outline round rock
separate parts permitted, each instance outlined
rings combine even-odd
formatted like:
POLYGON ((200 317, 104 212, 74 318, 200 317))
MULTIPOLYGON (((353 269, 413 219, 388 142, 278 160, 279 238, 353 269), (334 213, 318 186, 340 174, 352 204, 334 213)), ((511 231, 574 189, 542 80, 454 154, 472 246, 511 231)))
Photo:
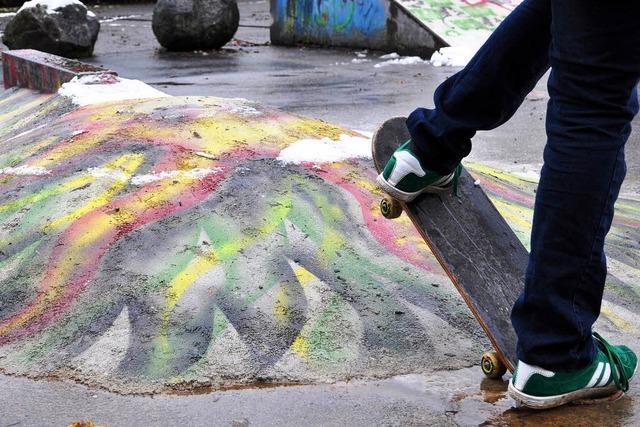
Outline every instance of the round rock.
POLYGON ((238 28, 239 20, 239 12, 236 0, 158 0, 154 9, 152 25, 153 31, 159 43, 168 50, 179 51, 219 49, 230 41, 238 28))
POLYGON ((11 49, 34 49, 62 56, 73 58, 87 57, 93 55, 93 49, 99 33, 100 23, 96 16, 77 0, 34 0, 25 3, 14 17, 7 25, 3 37, 3 42, 11 49))

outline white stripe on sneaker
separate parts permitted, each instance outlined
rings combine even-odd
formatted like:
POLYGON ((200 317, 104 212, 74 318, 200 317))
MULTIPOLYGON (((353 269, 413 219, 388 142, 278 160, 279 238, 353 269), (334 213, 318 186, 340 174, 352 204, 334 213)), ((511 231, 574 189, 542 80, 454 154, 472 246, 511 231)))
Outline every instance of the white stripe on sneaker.
POLYGON ((531 377, 535 374, 541 375, 547 378, 552 378, 555 374, 554 372, 535 366, 524 363, 526 362, 519 361, 518 363, 514 386, 517 390, 522 390, 531 377))
POLYGON ((418 159, 413 156, 412 154, 407 151, 398 151, 393 154, 396 160, 393 171, 392 172, 387 180, 388 183, 395 187, 404 177, 410 173, 412 173, 419 177, 423 177, 426 174, 422 168, 418 159))
POLYGON ((605 371, 603 376, 601 380, 596 386, 596 387, 600 387, 605 386, 608 382, 610 378, 611 371, 611 367, 609 363, 605 363, 605 371))
POLYGON ((586 384, 586 388, 590 388, 595 386, 599 379, 604 367, 604 363, 603 362, 599 362, 597 367, 593 374, 591 379, 587 385, 586 384))

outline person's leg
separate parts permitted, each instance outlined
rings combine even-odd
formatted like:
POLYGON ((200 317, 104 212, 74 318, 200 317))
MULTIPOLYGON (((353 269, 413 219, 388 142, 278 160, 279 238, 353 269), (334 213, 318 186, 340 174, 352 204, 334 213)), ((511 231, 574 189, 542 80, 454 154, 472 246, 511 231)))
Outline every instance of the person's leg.
POLYGON ((599 0, 552 0, 552 46, 550 52, 552 71, 548 84, 550 99, 547 114, 548 141, 544 153, 544 164, 536 198, 531 244, 531 254, 525 282, 525 290, 514 307, 512 320, 519 338, 518 355, 521 361, 556 371, 568 371, 580 369, 591 363, 596 353, 591 327, 599 315, 606 274, 604 239, 611 225, 616 198, 625 175, 624 145, 630 133, 630 122, 639 109, 635 90, 640 74, 640 28, 637 23, 640 7, 640 2, 629 0, 606 2, 599 0))
POLYGON ((396 199, 408 202, 425 192, 441 192, 455 187, 460 169, 459 162, 471 151, 471 139, 476 131, 495 128, 509 119, 521 104, 524 98, 548 68, 551 17, 550 0, 525 0, 503 21, 464 69, 441 84, 434 95, 435 109, 417 109, 408 117, 407 126, 412 138, 397 149, 377 179, 378 186, 396 199))
POLYGON ((550 41, 551 11, 550 0, 525 0, 502 22, 465 68, 448 79, 439 86, 434 95, 435 109, 418 108, 408 117, 407 124, 412 140, 412 147, 421 159, 425 167, 441 174, 448 174, 455 168, 462 158, 468 155, 471 149, 471 139, 477 130, 488 130, 498 127, 510 118, 549 67, 548 57, 550 41))

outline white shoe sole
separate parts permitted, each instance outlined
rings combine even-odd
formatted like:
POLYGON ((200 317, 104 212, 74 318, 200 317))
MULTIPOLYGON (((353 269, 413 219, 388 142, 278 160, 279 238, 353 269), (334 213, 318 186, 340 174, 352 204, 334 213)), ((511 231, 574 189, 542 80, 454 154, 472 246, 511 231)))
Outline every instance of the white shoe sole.
POLYGON ((452 188, 451 184, 444 187, 426 187, 422 190, 417 192, 411 193, 405 192, 398 189, 392 185, 385 179, 381 173, 377 176, 376 182, 379 187, 395 199, 406 203, 411 202, 421 194, 425 193, 430 194, 436 194, 448 191, 452 188))
POLYGON ((528 395, 515 388, 510 381, 508 387, 509 396, 515 400, 518 406, 522 406, 533 409, 547 409, 557 407, 575 401, 592 401, 588 403, 596 403, 599 399, 607 397, 615 397, 619 398, 623 395, 614 384, 604 387, 599 387, 583 389, 568 393, 554 396, 548 396, 544 397, 528 395))

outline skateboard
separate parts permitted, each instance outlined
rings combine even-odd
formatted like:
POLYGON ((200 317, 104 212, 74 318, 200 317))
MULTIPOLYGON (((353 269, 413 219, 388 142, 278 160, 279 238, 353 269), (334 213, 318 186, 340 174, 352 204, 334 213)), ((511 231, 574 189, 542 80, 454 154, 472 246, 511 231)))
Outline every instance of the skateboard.
MULTIPOLYGON (((380 201, 381 212, 386 218, 393 219, 405 212, 419 232, 485 332, 495 350, 483 353, 480 366, 487 377, 500 379, 508 370, 512 372, 517 362, 516 349, 516 335, 510 320, 511 308, 524 287, 524 274, 528 259, 528 252, 483 191, 481 185, 463 168, 459 181, 457 195, 451 190, 436 194, 422 194, 412 202, 404 203, 387 196, 380 201)), ((404 118, 398 116, 383 123, 372 137, 372 152, 376 169, 380 172, 397 148, 410 138, 404 118)))

